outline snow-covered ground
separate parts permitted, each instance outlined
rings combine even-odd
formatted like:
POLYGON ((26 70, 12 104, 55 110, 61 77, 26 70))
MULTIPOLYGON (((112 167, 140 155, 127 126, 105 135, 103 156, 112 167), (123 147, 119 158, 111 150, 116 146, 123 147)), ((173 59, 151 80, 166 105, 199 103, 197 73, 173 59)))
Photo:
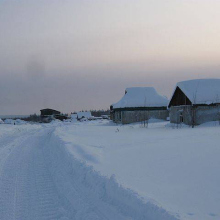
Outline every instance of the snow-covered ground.
POLYGON ((56 121, 49 124, 22 124, 18 125, 0 124, 0 220, 59 219, 89 219, 93 220, 100 219, 143 219, 168 220, 172 219, 207 220, 220 218, 220 162, 219 158, 220 152, 220 127, 218 123, 209 123, 192 129, 186 126, 177 129, 165 122, 154 122, 149 124, 148 128, 143 128, 140 124, 119 126, 107 121, 78 122, 60 122, 56 121))
POLYGON ((26 124, 20 125, 2 124, 0 127, 0 220, 34 220, 49 219, 53 220, 57 219, 66 220, 102 220, 106 219, 117 220, 138 219, 143 220, 147 219, 158 220, 174 220, 174 218, 163 209, 149 202, 145 203, 132 191, 123 188, 116 183, 114 176, 107 178, 101 175, 85 164, 75 158, 69 151, 65 142, 60 138, 59 133, 65 130, 65 127, 72 128, 66 123, 53 122, 47 125, 34 125, 26 124))
POLYGON ((106 122, 85 122, 67 126, 60 126, 56 131, 56 135, 62 138, 71 153, 77 158, 92 166, 103 175, 109 176, 114 175, 118 183, 137 192, 145 201, 149 201, 162 207, 181 219, 197 220, 220 219, 220 161, 219 157, 220 153, 220 127, 218 122, 209 123, 193 129, 187 126, 177 129, 172 126, 167 126, 167 122, 150 123, 148 128, 144 128, 139 125, 131 125, 119 126, 106 122))

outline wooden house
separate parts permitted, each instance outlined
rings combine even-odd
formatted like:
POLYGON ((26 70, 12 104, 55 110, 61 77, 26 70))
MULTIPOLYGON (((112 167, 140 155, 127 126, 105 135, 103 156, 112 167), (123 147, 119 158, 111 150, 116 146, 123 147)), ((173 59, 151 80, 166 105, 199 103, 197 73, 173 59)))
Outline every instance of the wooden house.
POLYGON ((198 125, 209 121, 213 121, 220 120, 220 79, 197 79, 195 80, 190 80, 177 83, 170 101, 168 107, 170 110, 170 123, 184 123, 190 125, 198 125))
POLYGON ((68 118, 67 115, 65 115, 61 114, 61 112, 56 110, 47 108, 48 109, 44 109, 40 110, 41 112, 41 118, 43 122, 49 122, 53 120, 54 119, 64 120, 68 118))
POLYGON ((61 112, 56 110, 47 108, 48 109, 44 109, 40 110, 41 114, 41 116, 45 116, 60 115, 61 113, 61 112))
POLYGON ((167 109, 168 99, 158 94, 156 90, 152 87, 132 87, 125 90, 125 94, 120 101, 110 106, 111 119, 115 122, 118 123, 126 124, 136 122, 145 121, 151 118, 160 119, 166 120, 169 114, 167 109))

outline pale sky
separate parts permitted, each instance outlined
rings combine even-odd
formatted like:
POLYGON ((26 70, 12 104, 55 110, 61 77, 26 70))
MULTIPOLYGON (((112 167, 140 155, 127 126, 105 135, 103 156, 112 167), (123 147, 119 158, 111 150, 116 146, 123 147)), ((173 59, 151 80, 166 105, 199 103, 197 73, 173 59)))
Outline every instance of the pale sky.
POLYGON ((220 0, 214 0, 0 0, 0 114, 26 114, 39 113, 40 109, 50 107, 66 113, 76 110, 106 109, 113 103, 118 101, 123 95, 126 87, 139 86, 154 86, 159 93, 169 98, 177 82, 184 80, 199 78, 220 78, 220 0))

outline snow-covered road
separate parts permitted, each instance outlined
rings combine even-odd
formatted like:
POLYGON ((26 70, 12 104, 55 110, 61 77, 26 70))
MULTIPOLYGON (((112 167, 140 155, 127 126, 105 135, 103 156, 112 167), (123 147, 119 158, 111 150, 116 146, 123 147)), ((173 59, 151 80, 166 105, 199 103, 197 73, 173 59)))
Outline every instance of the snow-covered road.
POLYGON ((47 167, 46 160, 43 150, 44 143, 42 142, 48 140, 44 135, 34 134, 27 133, 29 134, 22 134, 22 137, 16 137, 12 142, 14 147, 10 151, 3 164, 0 179, 0 219, 57 219, 57 217, 61 216, 60 210, 61 204, 59 204, 59 196, 52 178, 47 167))
POLYGON ((0 129, 0 220, 16 220, 67 219, 87 219, 85 220, 108 219, 116 220, 125 219, 145 219, 166 220, 175 219, 164 210, 150 203, 146 204, 141 200, 132 192, 124 189, 117 184, 113 177, 109 179, 105 177, 101 176, 83 163, 77 160, 69 153, 61 139, 55 135, 56 125, 24 125, 20 126, 6 125, 2 125, 0 129))

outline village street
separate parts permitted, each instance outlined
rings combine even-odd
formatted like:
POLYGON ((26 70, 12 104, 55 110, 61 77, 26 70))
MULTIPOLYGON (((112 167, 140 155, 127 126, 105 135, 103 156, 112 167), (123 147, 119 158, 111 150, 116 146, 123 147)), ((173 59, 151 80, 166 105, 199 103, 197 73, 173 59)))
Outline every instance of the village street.
POLYGON ((220 0, 98 0, 94 1, 70 0, 0 0, 0 187, 0 220, 220 220, 220 67, 219 63, 220 51, 219 47, 220 25, 220 0))
POLYGON ((150 203, 144 204, 135 194, 120 187, 118 185, 113 178, 102 177, 84 164, 73 158, 66 148, 64 143, 55 133, 60 124, 52 125, 23 125, 19 126, 9 125, 2 125, 0 129, 0 220, 23 220, 60 219, 64 220, 71 219, 85 219, 89 220, 102 219, 115 219, 119 220, 132 219, 141 219, 170 220, 175 219, 162 209, 150 203))

